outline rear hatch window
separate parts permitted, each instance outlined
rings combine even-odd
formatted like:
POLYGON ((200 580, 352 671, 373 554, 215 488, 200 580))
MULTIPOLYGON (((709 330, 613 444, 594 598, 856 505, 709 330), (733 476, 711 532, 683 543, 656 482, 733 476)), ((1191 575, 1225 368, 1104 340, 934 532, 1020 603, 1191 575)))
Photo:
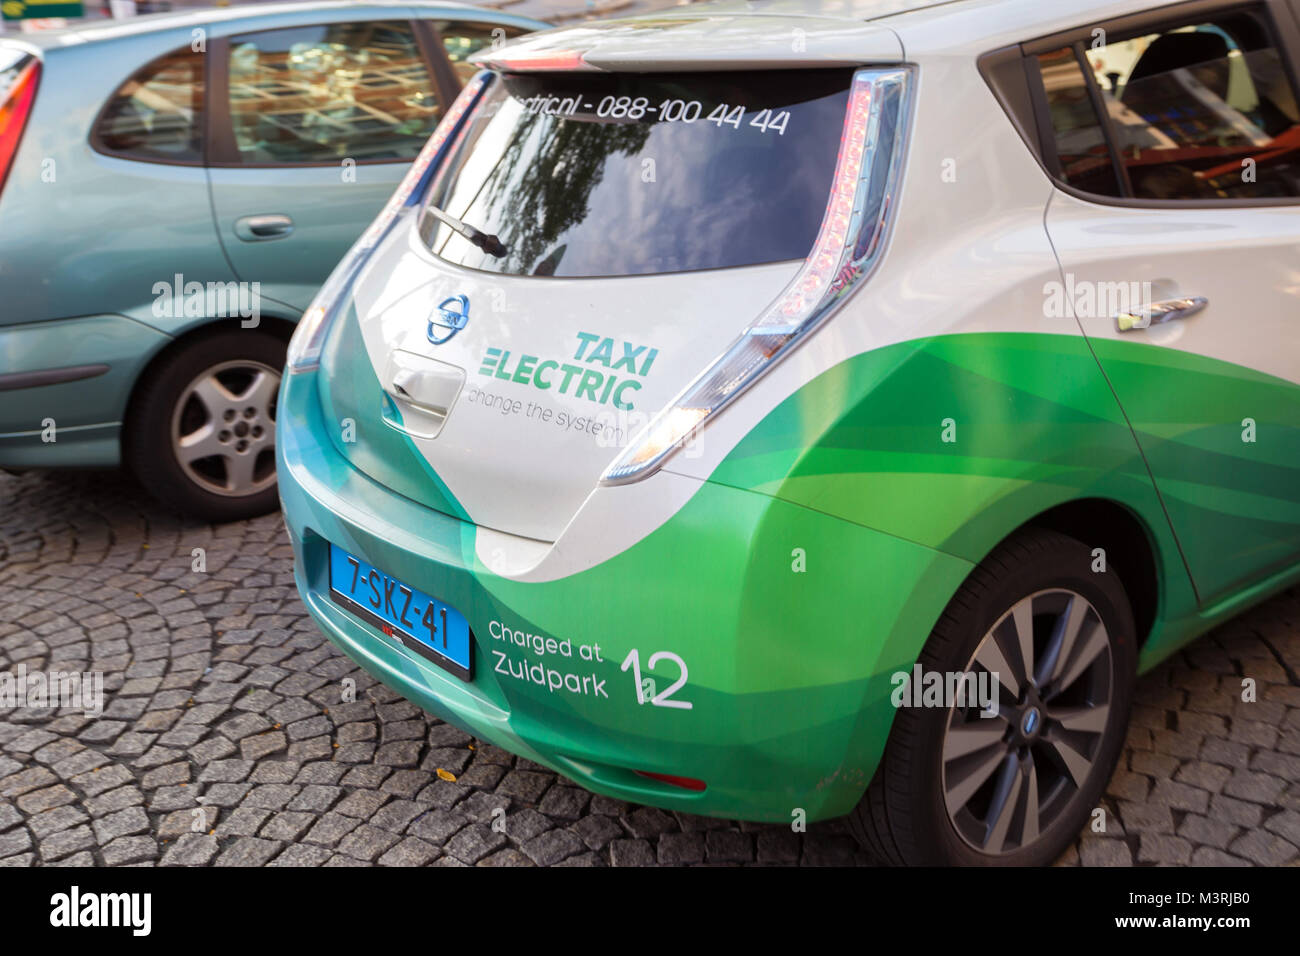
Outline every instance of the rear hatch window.
POLYGON ((507 74, 491 87, 468 130, 433 185, 429 202, 474 228, 498 236, 507 254, 492 256, 431 215, 422 216, 420 231, 434 254, 458 266, 511 275, 574 277, 628 276, 726 268, 800 259, 809 252, 823 217, 841 135, 852 72, 848 70, 643 74, 507 74))

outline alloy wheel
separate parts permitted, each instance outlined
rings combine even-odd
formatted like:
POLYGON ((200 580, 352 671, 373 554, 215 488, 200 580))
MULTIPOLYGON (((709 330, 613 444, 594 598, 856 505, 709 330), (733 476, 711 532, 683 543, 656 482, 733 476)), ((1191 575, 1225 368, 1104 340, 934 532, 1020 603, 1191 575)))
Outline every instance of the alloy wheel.
POLYGON ((274 452, 276 400, 281 377, 279 371, 256 361, 237 360, 224 362, 203 371, 183 390, 172 415, 171 437, 173 454, 187 477, 203 489, 223 496, 242 497, 258 493, 275 484, 274 452))
POLYGON ((1107 728, 1115 686, 1110 634, 1094 606, 1082 595, 1069 589, 1048 589, 1023 597, 986 632, 967 667, 978 687, 984 675, 997 675, 997 701, 953 701, 942 744, 943 795, 949 820, 964 842, 982 853, 999 856, 1027 847, 1053 826, 1092 773, 1107 728))

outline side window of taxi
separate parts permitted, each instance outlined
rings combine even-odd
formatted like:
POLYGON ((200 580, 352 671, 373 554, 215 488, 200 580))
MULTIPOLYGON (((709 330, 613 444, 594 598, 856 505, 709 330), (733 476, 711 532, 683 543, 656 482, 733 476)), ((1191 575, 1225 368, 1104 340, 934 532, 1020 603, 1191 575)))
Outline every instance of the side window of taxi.
POLYGON ((1102 195, 1161 200, 1225 200, 1300 197, 1300 110, 1292 81, 1263 11, 1249 9, 1145 31, 1137 35, 1107 37, 1104 43, 1076 43, 1037 56, 1058 166, 1057 175, 1065 183, 1081 191, 1102 195))

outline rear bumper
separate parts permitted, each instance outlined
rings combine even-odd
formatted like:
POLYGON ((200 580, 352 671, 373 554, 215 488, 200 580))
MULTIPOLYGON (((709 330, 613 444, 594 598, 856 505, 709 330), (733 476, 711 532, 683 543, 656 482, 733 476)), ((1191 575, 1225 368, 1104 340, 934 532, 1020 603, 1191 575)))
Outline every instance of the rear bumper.
MULTIPOLYGON (((493 575, 475 554, 476 526, 431 510, 376 484, 341 457, 326 434, 313 374, 286 375, 278 415, 279 482, 300 593, 324 633, 367 672, 437 716, 490 743, 535 760, 595 791, 621 799, 699 814, 789 823, 801 810, 809 820, 845 814, 856 803, 874 771, 892 723, 891 675, 910 668, 943 607, 971 566, 959 559, 756 493, 697 481, 689 501, 665 524, 618 555, 584 571, 550 581, 529 582, 493 575), (474 681, 463 682, 338 606, 328 595, 327 543, 333 542, 463 612, 473 632, 474 681), (502 628, 553 639, 570 653, 541 651, 509 641, 502 628), (636 770, 702 780, 707 788, 698 793, 638 775, 636 770), (635 650, 645 693, 638 695, 629 659, 635 650), (558 690, 547 672, 562 675, 558 690)), ((648 481, 688 480, 660 475, 648 481)))

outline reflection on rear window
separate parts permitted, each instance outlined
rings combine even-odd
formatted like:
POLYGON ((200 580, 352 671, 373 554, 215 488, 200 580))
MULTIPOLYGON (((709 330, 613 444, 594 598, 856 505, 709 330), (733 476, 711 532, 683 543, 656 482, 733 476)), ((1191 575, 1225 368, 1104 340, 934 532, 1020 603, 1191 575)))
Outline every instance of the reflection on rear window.
POLYGON ((429 214, 422 217, 421 232, 435 253, 456 264, 492 272, 554 276, 622 276, 732 267, 803 258, 811 248, 825 211, 847 104, 850 70, 634 75, 507 75, 494 81, 463 140, 434 183, 429 202, 477 229, 497 235, 508 250, 504 257, 492 257, 429 214))

